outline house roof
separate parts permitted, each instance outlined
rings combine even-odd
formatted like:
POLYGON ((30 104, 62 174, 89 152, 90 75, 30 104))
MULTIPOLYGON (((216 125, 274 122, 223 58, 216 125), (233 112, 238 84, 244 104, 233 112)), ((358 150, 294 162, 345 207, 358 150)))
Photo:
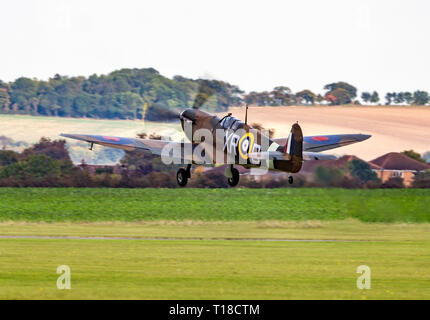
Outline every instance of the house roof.
POLYGON ((382 168, 383 169, 388 170, 408 170, 421 171, 425 170, 430 169, 430 165, 420 162, 405 155, 400 153, 390 152, 369 162, 382 168))

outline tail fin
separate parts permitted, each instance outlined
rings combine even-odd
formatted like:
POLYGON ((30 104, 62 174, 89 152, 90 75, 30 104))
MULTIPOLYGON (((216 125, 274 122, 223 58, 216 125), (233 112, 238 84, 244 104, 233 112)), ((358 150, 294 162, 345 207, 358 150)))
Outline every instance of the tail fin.
POLYGON ((301 168, 303 160, 303 136, 301 128, 296 122, 292 127, 291 131, 284 148, 284 153, 288 154, 290 159, 290 160, 287 166, 285 163, 287 171, 294 173, 299 172, 301 168))
POLYGON ((297 123, 296 123, 292 125, 291 131, 284 148, 284 153, 286 153, 290 155, 291 156, 295 156, 301 159, 303 158, 303 136, 301 128, 297 123))

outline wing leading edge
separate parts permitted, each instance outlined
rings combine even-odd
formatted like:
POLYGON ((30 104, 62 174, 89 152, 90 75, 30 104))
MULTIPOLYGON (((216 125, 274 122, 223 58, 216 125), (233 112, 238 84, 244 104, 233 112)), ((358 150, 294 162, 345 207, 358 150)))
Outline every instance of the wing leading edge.
POLYGON ((60 136, 77 140, 85 141, 89 143, 92 143, 104 146, 109 147, 120 149, 127 151, 133 151, 139 149, 139 150, 151 152, 153 154, 157 155, 161 155, 161 152, 164 146, 173 142, 169 141, 147 139, 129 138, 110 136, 93 135, 73 134, 60 134, 60 136))

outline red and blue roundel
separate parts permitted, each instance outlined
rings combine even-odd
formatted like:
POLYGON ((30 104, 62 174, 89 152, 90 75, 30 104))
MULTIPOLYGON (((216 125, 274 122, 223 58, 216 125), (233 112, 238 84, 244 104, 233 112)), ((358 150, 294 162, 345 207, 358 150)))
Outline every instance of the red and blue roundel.
POLYGON ((312 140, 317 141, 325 141, 329 140, 329 138, 325 136, 314 136, 313 135, 312 140))
POLYGON ((101 142, 109 143, 113 144, 122 145, 128 145, 133 143, 133 139, 129 138, 118 137, 110 136, 92 136, 97 139, 101 142))
POLYGON ((118 142, 122 139, 115 137, 103 136, 102 138, 105 140, 114 141, 118 142))
POLYGON ((312 136, 304 137, 304 141, 305 143, 314 144, 320 144, 324 145, 329 144, 335 144, 340 142, 341 141, 341 137, 337 135, 326 135, 322 136, 312 136))

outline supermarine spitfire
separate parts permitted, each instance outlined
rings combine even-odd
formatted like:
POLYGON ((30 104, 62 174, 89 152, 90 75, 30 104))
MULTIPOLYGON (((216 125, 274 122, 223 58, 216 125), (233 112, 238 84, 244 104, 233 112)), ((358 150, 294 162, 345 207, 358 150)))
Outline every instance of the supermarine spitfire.
POLYGON ((302 130, 298 123, 293 124, 288 138, 270 139, 266 133, 254 128, 247 124, 247 112, 244 122, 234 117, 230 113, 222 118, 198 109, 215 92, 204 79, 200 85, 193 107, 182 111, 179 115, 181 126, 189 142, 176 142, 159 140, 76 134, 60 134, 65 137, 89 142, 92 150, 93 144, 122 149, 126 151, 139 151, 148 152, 162 157, 163 162, 167 164, 185 164, 177 172, 177 181, 180 186, 185 186, 191 177, 191 164, 228 164, 225 171, 225 175, 230 186, 236 186, 239 181, 239 171, 233 166, 240 165, 249 169, 257 168, 268 170, 275 170, 289 173, 289 183, 293 183, 292 173, 296 173, 300 171, 303 161, 310 160, 318 160, 335 159, 335 156, 321 153, 319 152, 348 145, 368 139, 371 135, 357 134, 347 134, 312 136, 303 137, 302 130))

